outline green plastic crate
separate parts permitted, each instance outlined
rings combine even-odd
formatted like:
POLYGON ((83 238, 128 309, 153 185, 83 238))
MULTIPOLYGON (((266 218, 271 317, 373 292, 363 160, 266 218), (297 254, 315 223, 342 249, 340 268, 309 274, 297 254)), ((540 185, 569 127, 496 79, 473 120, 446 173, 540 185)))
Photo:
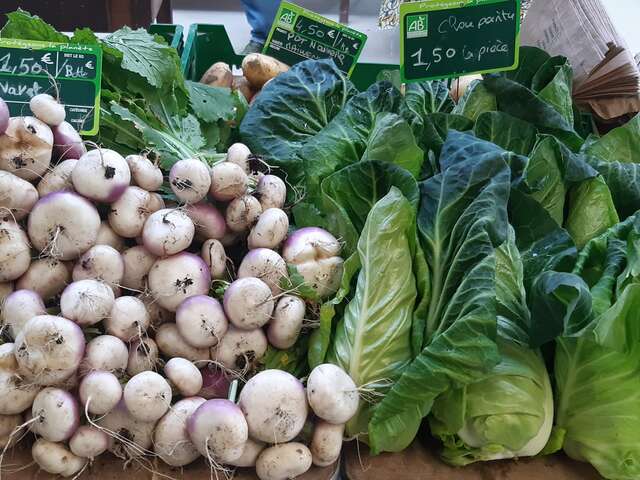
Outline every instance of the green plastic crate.
POLYGON ((182 25, 170 24, 152 24, 149 28, 149 33, 153 34, 157 34, 163 37, 169 45, 176 49, 179 55, 183 54, 184 42, 183 34, 184 30, 182 25))
MULTIPOLYGON (((236 53, 230 40, 224 25, 198 24, 192 24, 189 29, 185 45, 182 55, 182 69, 187 79, 198 81, 206 71, 213 63, 221 61, 235 67, 240 68, 243 56, 236 53)), ((366 63, 358 63, 351 77, 353 82, 359 90, 364 90, 374 83, 379 72, 388 69, 399 69, 398 65, 366 63)))

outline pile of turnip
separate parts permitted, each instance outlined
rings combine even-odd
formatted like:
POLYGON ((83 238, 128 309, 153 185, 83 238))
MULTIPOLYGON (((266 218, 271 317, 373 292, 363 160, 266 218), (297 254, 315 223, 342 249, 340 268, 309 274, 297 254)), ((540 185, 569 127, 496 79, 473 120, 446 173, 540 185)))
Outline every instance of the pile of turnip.
POLYGON ((313 321, 314 310, 289 277, 294 274, 322 300, 336 292, 343 267, 338 239, 320 228, 291 229, 286 209, 286 183, 268 171, 243 143, 231 145, 223 162, 210 166, 195 158, 178 161, 166 175, 145 154, 124 157, 115 151, 86 144, 65 118, 65 109, 50 95, 36 95, 30 104, 34 117, 12 117, 0 98, 0 288, 2 337, 0 349, 0 477, 4 454, 32 431, 32 458, 42 470, 65 477, 79 477, 106 450, 126 461, 152 468, 146 457, 158 457, 173 467, 184 466, 202 457, 217 471, 254 466, 261 480, 293 479, 314 465, 328 466, 340 456, 344 425, 356 412, 360 395, 348 374, 332 364, 320 365, 311 372, 306 385, 285 371, 260 369, 267 348, 290 349, 313 321))

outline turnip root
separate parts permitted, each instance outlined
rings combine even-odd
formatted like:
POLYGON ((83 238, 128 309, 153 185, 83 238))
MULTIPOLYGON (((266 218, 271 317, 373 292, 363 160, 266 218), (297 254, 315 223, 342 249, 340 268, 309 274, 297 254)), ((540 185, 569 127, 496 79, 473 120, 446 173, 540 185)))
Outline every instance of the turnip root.
POLYGON ((119 252, 123 252, 126 248, 124 239, 115 232, 111 227, 107 221, 102 221, 98 233, 96 240, 96 245, 106 245, 110 246, 119 252))
POLYGON ((201 369, 200 370, 203 380, 203 387, 197 395, 206 399, 221 398, 227 398, 231 382, 225 371, 216 365, 209 364, 201 369))
POLYGON ((304 444, 296 442, 292 442, 269 447, 261 452, 256 462, 256 472, 260 480, 285 480, 298 477, 306 472, 311 468, 312 462, 312 455, 308 448, 304 444))
POLYGON ((224 247, 220 241, 215 239, 208 239, 203 244, 201 248, 201 255, 210 270, 212 279, 219 279, 223 278, 226 272, 226 261, 227 259, 224 247))
POLYGON ((186 397, 194 396, 201 390, 203 383, 202 375, 195 365, 190 361, 186 359, 178 357, 174 357, 165 364, 164 371, 167 378, 177 389, 181 396, 186 397))
POLYGON ((204 295, 196 295, 188 298, 181 303, 176 312, 176 325, 181 336, 187 343, 197 348, 206 348, 214 346, 224 335, 228 328, 228 322, 223 309, 217 299, 204 295))
POLYGON ((270 344, 279 349, 285 350, 292 347, 296 342, 302 329, 306 308, 306 304, 301 298, 294 296, 287 295, 280 298, 277 303, 267 330, 267 336, 270 344))
POLYGON ((209 270, 205 262, 198 256, 184 252, 157 260, 152 267, 148 275, 148 284, 152 295, 160 306, 170 311, 175 312, 182 301, 189 297, 208 293, 211 279, 209 270))
POLYGON ((286 185, 280 178, 274 175, 264 175, 259 181, 254 195, 260 202, 263 210, 274 208, 282 209, 286 200, 286 185))
POLYGON ((247 423, 241 410, 233 402, 223 399, 213 399, 202 403, 188 419, 187 426, 189 436, 197 450, 211 463, 217 462, 224 463, 230 462, 240 457, 243 451, 245 443, 248 439, 248 432, 247 423))
POLYGON ((60 307, 62 315, 66 318, 73 321, 82 326, 88 326, 93 325, 109 317, 115 300, 114 292, 109 285, 98 280, 86 279, 73 282, 65 288, 60 298, 60 307))
POLYGON ((166 412, 169 408, 172 396, 171 388, 168 382, 160 375, 155 372, 147 371, 138 374, 131 378, 124 387, 123 398, 126 408, 133 417, 144 422, 154 422, 160 419, 166 412))
POLYGON ((266 352, 268 346, 267 339, 262 329, 246 330, 242 330, 230 325, 226 333, 215 347, 211 348, 211 355, 212 359, 220 363, 225 367, 229 369, 237 369, 242 370, 246 368, 250 368, 254 363, 262 359, 266 352))
POLYGON ((130 155, 125 158, 129 166, 134 184, 141 188, 150 192, 159 190, 163 183, 163 175, 161 169, 150 161, 146 156, 138 155, 130 155))
POLYGON ((248 178, 242 167, 230 162, 222 162, 212 167, 211 172, 211 180, 210 194, 215 200, 222 201, 230 201, 245 194, 248 186, 248 178))
POLYGON ((124 264, 124 273, 121 284, 124 287, 136 291, 142 291, 146 288, 147 277, 150 270, 158 257, 150 253, 144 246, 137 245, 126 250, 122 253, 122 257, 124 264))
POLYGON ((113 373, 119 378, 123 375, 127 367, 129 354, 127 347, 123 341, 116 337, 111 335, 101 335, 87 342, 85 356, 82 362, 82 372, 90 372, 96 370, 100 370, 113 373))
POLYGON ((176 162, 172 167, 170 171, 169 178, 170 187, 175 195, 181 202, 193 204, 202 201, 209 191, 211 184, 211 175, 208 167, 202 161, 194 159, 187 159, 176 162))
POLYGON ((53 146, 53 134, 49 126, 34 117, 12 117, 4 135, 0 136, 0 170, 6 170, 25 180, 33 180, 42 176, 50 166, 53 146))
POLYGON ((87 462, 87 458, 82 458, 75 455, 64 447, 62 444, 51 442, 43 438, 39 438, 33 445, 31 451, 33 459, 41 469, 48 473, 55 475, 59 475, 66 478, 78 475, 85 467, 87 462))
POLYGON ((130 376, 134 376, 144 371, 154 371, 158 362, 159 349, 155 341, 151 338, 137 339, 129 345, 129 354, 127 368, 127 374, 130 376))
POLYGON ((61 162, 46 173, 37 185, 37 192, 41 197, 53 192, 65 190, 72 191, 73 189, 73 185, 71 179, 71 175, 78 161, 75 159, 69 159, 61 162))
POLYGON ((231 88, 233 81, 233 75, 230 66, 224 62, 217 62, 210 66, 201 78, 200 82, 211 86, 231 88))
POLYGON ((333 464, 339 459, 342 446, 343 433, 345 428, 344 424, 335 425, 318 419, 315 425, 310 449, 312 456, 313 464, 320 467, 324 467, 333 464))
POLYGON ((248 237, 248 245, 249 249, 262 248, 277 249, 287 236, 289 225, 289 220, 286 213, 278 208, 270 208, 262 212, 252 229, 248 237))
POLYGON ((338 425, 343 424, 350 420, 357 411, 359 403, 359 395, 356 385, 349 375, 338 366, 331 364, 322 364, 314 368, 307 379, 307 396, 310 407, 317 416, 330 423, 338 425))
POLYGON ((335 237, 323 229, 315 227, 307 227, 296 231, 289 236, 283 247, 282 254, 287 263, 293 264, 309 286, 313 288, 321 298, 328 297, 337 291, 341 279, 344 260, 338 256, 341 248, 340 244, 335 237))
POLYGON ((87 279, 94 279, 105 283, 117 292, 123 278, 125 265, 122 257, 118 251, 112 247, 107 245, 95 245, 82 255, 77 262, 73 270, 72 275, 73 280, 76 281, 87 279))
POLYGON ((159 350, 167 357, 182 357, 194 362, 205 360, 209 360, 210 356, 209 349, 203 348, 197 348, 190 345, 181 337, 175 323, 165 323, 158 328, 155 338, 159 350))
POLYGON ((9 172, 0 171, 0 215, 4 220, 11 219, 19 220, 25 217, 31 210, 39 198, 38 192, 32 184, 9 172))
POLYGON ((80 364, 85 350, 85 341, 83 333, 79 326, 70 320, 60 317, 49 315, 40 315, 33 318, 27 322, 15 340, 15 352, 20 374, 26 379, 41 385, 52 385, 71 377, 80 364))
POLYGON ((193 222, 185 212, 177 209, 162 209, 151 214, 146 221, 143 228, 142 235, 145 248, 151 253, 160 257, 164 257, 177 254, 190 246, 193 240, 195 232, 195 227, 193 222))
POLYGON ((248 253, 243 259, 238 270, 238 278, 253 277, 258 278, 268 285, 274 297, 282 292, 280 285, 282 280, 288 278, 287 266, 282 257, 275 251, 265 248, 256 248, 248 253))
POLYGON ((42 93, 31 97, 29 104, 30 108, 36 118, 49 125, 50 126, 58 126, 66 119, 66 113, 63 105, 62 105, 49 94, 42 93))
POLYGON ((250 195, 243 195, 243 196, 233 199, 227 207, 225 217, 227 225, 232 231, 241 232, 248 230, 255 224, 262 212, 262 208, 258 200, 254 197, 250 195))
POLYGON ((10 221, 0 221, 0 282, 9 282, 17 279, 27 271, 31 262, 31 255, 29 243, 27 236, 17 223, 10 221))
POLYGON ((290 70, 287 65, 272 57, 259 53, 252 53, 244 57, 242 64, 243 73, 253 88, 259 90, 270 80, 280 74, 290 70))
POLYGON ((119 458, 126 460, 144 455, 152 445, 153 436, 153 432, 156 422, 145 422, 137 419, 128 411, 123 399, 116 407, 107 414, 99 419, 97 423, 109 436, 109 451, 119 458))
POLYGON ((0 347, 0 370, 15 371, 17 370, 18 366, 15 356, 15 343, 3 343, 0 347))
POLYGON ((75 190, 84 196, 93 200, 105 203, 112 203, 119 199, 129 185, 131 178, 130 170, 126 161, 120 154, 112 150, 99 148, 88 152, 79 159, 72 173, 72 181, 75 190))
POLYGON ((265 448, 267 444, 249 438, 245 444, 241 456, 237 459, 233 461, 229 462, 230 465, 238 467, 255 467, 257 459, 260 454, 265 448))
POLYGON ((26 272, 17 280, 15 288, 31 290, 37 293, 46 301, 53 298, 62 292, 71 279, 71 275, 70 270, 64 262, 53 258, 42 258, 33 261, 26 272))
POLYGON ((284 371, 272 369, 263 371, 257 374, 248 381, 239 396, 239 405, 245 415, 249 429, 249 434, 254 439, 269 443, 281 443, 290 441, 298 435, 304 426, 308 413, 306 397, 304 387, 300 381, 292 375, 284 371))
POLYGON ((2 368, 0 371, 0 414, 5 415, 13 415, 18 414, 31 407, 34 399, 41 388, 30 381, 23 379, 15 368, 2 368))
POLYGON ((52 127, 54 142, 53 152, 54 158, 57 162, 70 159, 78 159, 87 152, 87 150, 85 145, 76 129, 69 122, 62 122, 59 125, 52 127))
POLYGON ((246 174, 250 173, 249 157, 251 156, 251 152, 245 144, 241 143, 234 143, 228 148, 227 153, 225 160, 227 162, 233 163, 239 166, 243 169, 246 174))
POLYGON ((11 448, 17 444, 21 437, 21 431, 20 427, 23 423, 21 414, 16 414, 12 415, 0 415, 0 449, 11 448))
POLYGON ((239 329, 250 330, 262 327, 270 320, 274 307, 274 303, 269 286, 261 280, 251 277, 245 277, 232 282, 225 292, 224 297, 224 310, 230 322, 239 329))
POLYGON ((132 296, 123 296, 115 299, 109 318, 108 316, 104 321, 104 326, 107 333, 117 337, 126 342, 131 341, 143 335, 146 331, 150 324, 150 318, 145 305, 140 299, 132 296))
POLYGON ((163 461, 171 466, 178 467, 187 465, 200 457, 200 454, 191 441, 188 434, 187 425, 187 420, 206 399, 198 397, 192 397, 183 399, 172 406, 170 411, 165 414, 159 421, 156 426, 154 433, 154 450, 163 461))
POLYGON ((106 414, 114 409, 122 397, 123 390, 118 378, 112 373, 106 371, 96 370, 90 372, 82 378, 78 391, 78 395, 83 408, 91 414, 100 415, 106 414))
POLYGON ((10 113, 7 105, 5 101, 0 97, 0 135, 3 135, 7 129, 9 125, 10 117, 10 113))
POLYGON ((70 440, 69 445, 71 452, 76 456, 89 459, 91 461, 103 453, 108 449, 109 442, 109 438, 107 434, 98 428, 91 426, 83 425, 78 428, 70 440))
POLYGON ((35 316, 47 314, 42 298, 35 292, 28 290, 16 290, 7 296, 2 307, 0 314, 2 321, 2 329, 7 330, 11 338, 15 339, 28 321, 35 316))
POLYGON ((206 202, 202 202, 195 204, 186 206, 185 210, 195 225, 196 236, 201 239, 221 239, 227 232, 227 226, 224 217, 216 207, 206 202))
POLYGON ((60 442, 69 440, 78 427, 80 422, 80 417, 78 404, 74 396, 67 391, 57 388, 47 387, 39 392, 35 398, 32 407, 32 417, 38 419, 31 424, 31 428, 35 433, 52 442, 60 442))
POLYGON ((28 222, 28 234, 34 247, 39 251, 49 256, 63 260, 72 260, 77 258, 95 244, 101 222, 100 217, 96 209, 89 201, 74 193, 62 191, 52 193, 41 198, 32 209, 28 222))
POLYGON ((156 330, 162 324, 175 321, 175 313, 167 310, 160 306, 149 292, 146 289, 143 293, 138 295, 138 298, 144 302, 150 317, 151 325, 150 324, 151 329, 156 330))
POLYGON ((126 188, 121 197, 111 205, 111 210, 108 216, 108 220, 109 224, 116 234, 125 238, 134 238, 140 236, 147 219, 153 212, 157 211, 154 199, 149 192, 138 187, 133 186, 126 188))

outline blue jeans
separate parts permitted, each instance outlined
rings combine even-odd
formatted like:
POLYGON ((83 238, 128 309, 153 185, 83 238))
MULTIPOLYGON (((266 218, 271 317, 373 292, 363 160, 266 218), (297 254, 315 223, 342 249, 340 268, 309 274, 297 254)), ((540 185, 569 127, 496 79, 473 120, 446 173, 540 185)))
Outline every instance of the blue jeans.
POLYGON ((274 19, 280 4, 280 0, 241 0, 244 7, 248 22, 252 28, 252 40, 262 43, 265 43, 271 28, 274 19))

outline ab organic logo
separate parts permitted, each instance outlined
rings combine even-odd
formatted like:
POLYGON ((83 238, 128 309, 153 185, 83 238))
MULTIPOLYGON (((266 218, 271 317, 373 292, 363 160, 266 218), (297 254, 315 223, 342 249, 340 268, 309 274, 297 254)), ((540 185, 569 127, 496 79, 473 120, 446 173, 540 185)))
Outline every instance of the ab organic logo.
POLYGON ((288 30, 291 30, 294 26, 297 15, 295 11, 283 7, 280 13, 278 21, 279 26, 288 30))
POLYGON ((417 14, 413 15, 407 15, 407 24, 406 30, 407 34, 407 38, 419 38, 428 37, 428 14, 417 14))

